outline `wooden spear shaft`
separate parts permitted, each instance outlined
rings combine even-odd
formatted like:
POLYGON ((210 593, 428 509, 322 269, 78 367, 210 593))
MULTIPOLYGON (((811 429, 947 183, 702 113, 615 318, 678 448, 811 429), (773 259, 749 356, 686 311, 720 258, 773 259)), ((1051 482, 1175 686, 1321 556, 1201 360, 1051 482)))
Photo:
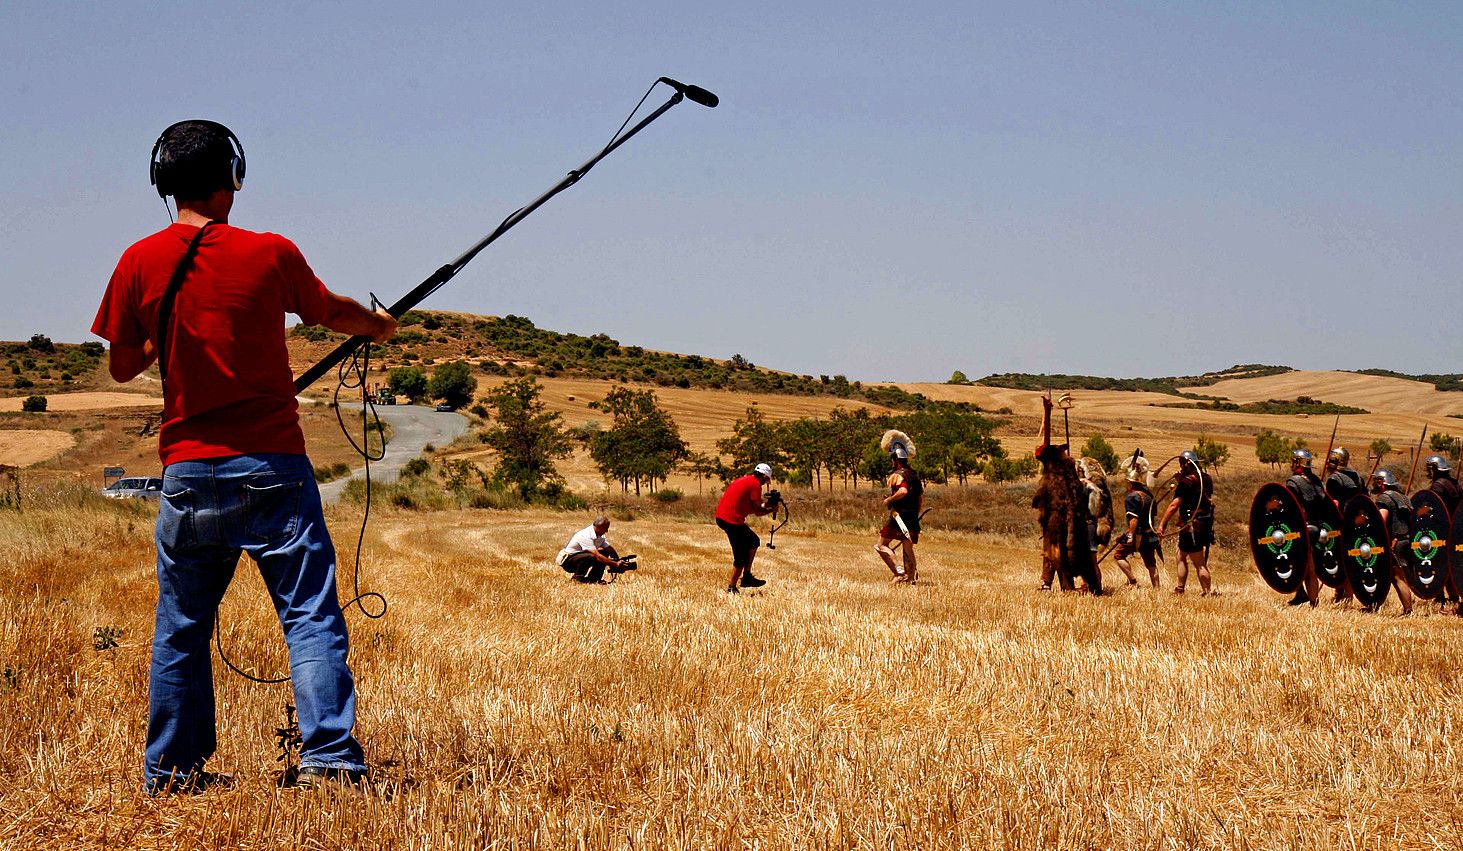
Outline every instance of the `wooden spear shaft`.
POLYGON ((1414 454, 1410 468, 1407 487, 1404 493, 1410 494, 1424 441, 1428 430, 1428 426, 1426 423, 1422 430, 1416 450, 1414 454))

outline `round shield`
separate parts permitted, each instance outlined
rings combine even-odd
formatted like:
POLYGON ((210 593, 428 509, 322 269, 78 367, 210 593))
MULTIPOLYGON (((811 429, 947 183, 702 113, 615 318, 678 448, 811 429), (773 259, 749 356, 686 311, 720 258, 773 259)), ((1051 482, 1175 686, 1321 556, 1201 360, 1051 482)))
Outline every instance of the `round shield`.
POLYGON ((1307 516, 1308 524, 1318 529, 1311 539, 1313 558, 1318 579, 1329 588, 1341 588, 1346 577, 1342 564, 1341 535, 1341 515, 1335 504, 1329 499, 1323 499, 1317 516, 1307 516))
POLYGON ((1342 512, 1342 527, 1343 565, 1356 598, 1366 607, 1378 607, 1385 601, 1390 589, 1392 574, 1392 558, 1388 531, 1379 509, 1369 496, 1359 495, 1349 500, 1342 512))
POLYGON ((1463 588, 1463 510, 1458 510, 1453 518, 1452 516, 1448 548, 1449 552, 1449 569, 1453 579, 1454 589, 1463 588))
POLYGON ((1308 551, 1310 545, 1304 516, 1299 501, 1283 484, 1271 482, 1261 486, 1253 500, 1249 517, 1249 538, 1254 561, 1264 581, 1277 592, 1289 595, 1299 589, 1304 578, 1308 551))
POLYGON ((1430 490, 1422 490, 1412 496, 1413 516, 1413 533, 1407 553, 1410 568, 1409 575, 1414 593, 1422 599, 1435 600, 1441 595, 1445 581, 1449 574, 1449 547, 1450 519, 1446 506, 1438 495, 1430 490))

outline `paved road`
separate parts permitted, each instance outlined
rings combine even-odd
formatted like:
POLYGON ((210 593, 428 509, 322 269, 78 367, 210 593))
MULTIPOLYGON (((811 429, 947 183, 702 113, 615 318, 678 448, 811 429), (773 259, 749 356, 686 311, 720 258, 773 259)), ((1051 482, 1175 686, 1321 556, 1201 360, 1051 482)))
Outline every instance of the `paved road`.
MULTIPOLYGON (((378 406, 376 410, 382 419, 392 427, 393 435, 382 460, 371 462, 372 481, 394 481, 405 464, 420 454, 426 445, 445 446, 468 429, 467 417, 454 412, 440 412, 421 406, 402 405, 398 406, 378 406)), ((322 484, 320 490, 323 500, 328 503, 338 500, 350 478, 364 475, 365 466, 353 469, 350 477, 322 484)), ((359 406, 342 405, 344 411, 359 411, 359 406)), ((352 419, 347 415, 348 424, 352 419)))

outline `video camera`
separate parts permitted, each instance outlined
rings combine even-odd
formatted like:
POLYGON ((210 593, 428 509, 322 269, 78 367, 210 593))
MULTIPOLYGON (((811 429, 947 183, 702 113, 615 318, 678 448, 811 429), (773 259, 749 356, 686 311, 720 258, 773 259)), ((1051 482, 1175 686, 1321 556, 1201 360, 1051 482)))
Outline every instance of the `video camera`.
POLYGON ((783 498, 778 489, 772 489, 767 492, 764 502, 767 507, 775 507, 783 503, 783 498))
POLYGON ((618 559, 619 565, 609 567, 608 571, 613 574, 617 574, 638 569, 637 554, 628 554, 618 559))

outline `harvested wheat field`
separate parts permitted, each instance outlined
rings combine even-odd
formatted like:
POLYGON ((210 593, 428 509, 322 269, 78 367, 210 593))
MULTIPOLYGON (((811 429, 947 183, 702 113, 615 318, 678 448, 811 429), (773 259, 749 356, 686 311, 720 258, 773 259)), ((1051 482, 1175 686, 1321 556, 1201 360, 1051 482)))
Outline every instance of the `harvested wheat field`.
MULTIPOLYGON (((586 516, 540 512, 377 510, 368 529, 363 585, 391 598, 384 620, 351 616, 361 738, 375 770, 371 792, 281 790, 275 728, 283 723, 286 687, 257 685, 216 667, 221 749, 209 767, 237 775, 235 788, 153 801, 138 794, 154 587, 149 509, 66 490, 33 495, 24 513, 0 512, 0 813, 0 846, 11 848, 1004 848, 1456 848, 1463 836, 1463 714, 1456 652, 1463 621, 1424 605, 1410 618, 1331 608, 1292 610, 1260 584, 1240 552, 1216 552, 1217 598, 1122 590, 1105 598, 1035 592, 1035 538, 933 531, 922 546, 924 585, 894 587, 872 554, 870 530, 810 520, 757 560, 768 588, 734 597, 724 594, 726 540, 712 525, 685 517, 616 520, 610 539, 642 556, 642 569, 609 586, 576 586, 550 560, 586 516)), ((283 645, 257 576, 243 568, 222 610, 224 645, 239 663, 264 675, 284 670, 283 645)), ((337 541, 349 555, 360 515, 347 506, 330 515, 337 541)))
MULTIPOLYGON (((88 411, 132 407, 151 407, 161 409, 163 400, 159 397, 127 392, 72 392, 51 394, 47 396, 48 410, 59 412, 88 411)), ((0 399, 0 412, 21 412, 24 399, 20 396, 0 399)))

